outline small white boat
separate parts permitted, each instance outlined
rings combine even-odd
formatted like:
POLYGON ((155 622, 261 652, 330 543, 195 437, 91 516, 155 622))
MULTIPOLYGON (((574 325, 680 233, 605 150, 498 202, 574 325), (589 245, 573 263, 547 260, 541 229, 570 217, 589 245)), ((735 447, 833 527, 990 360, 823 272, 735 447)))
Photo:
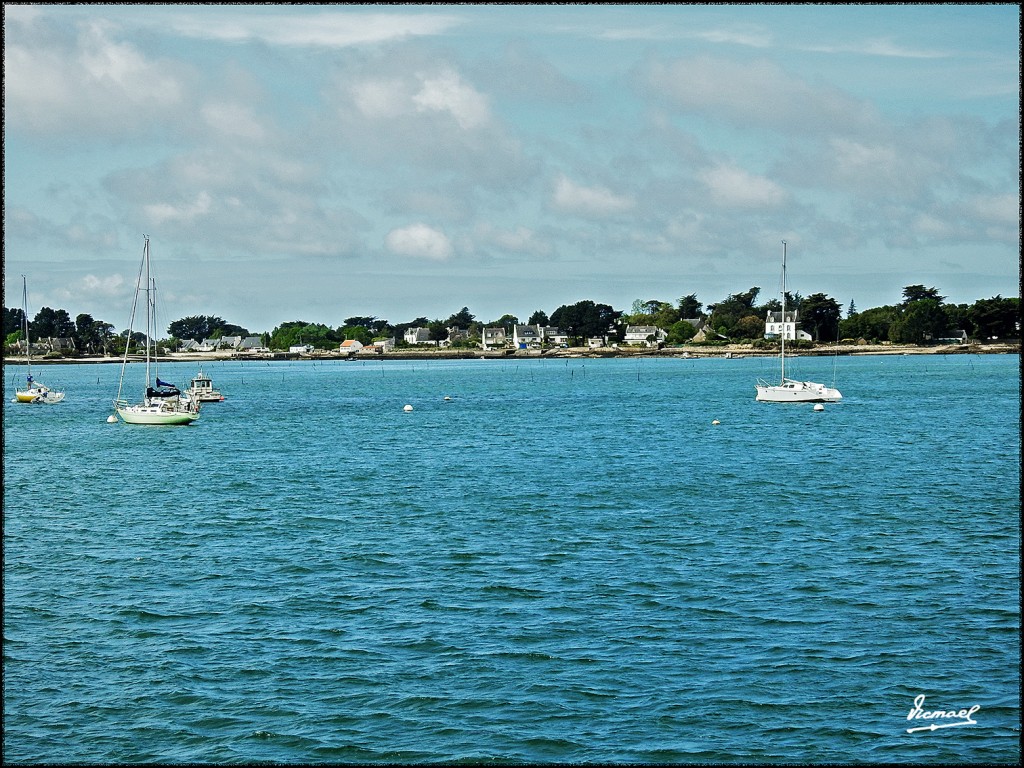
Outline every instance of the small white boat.
POLYGON ((65 396, 64 392, 54 390, 34 379, 31 370, 31 345, 29 339, 29 327, 27 311, 27 282, 23 274, 23 332, 26 354, 26 385, 24 389, 16 389, 14 402, 23 403, 34 403, 55 404, 63 401, 65 396))
POLYGON ((199 402, 219 402, 225 399, 220 391, 213 387, 211 378, 203 373, 201 368, 192 380, 190 386, 186 391, 192 398, 199 402))
MULTIPOLYGON (((785 328, 781 335, 781 382, 775 386, 759 379, 756 385, 756 401, 771 402, 837 402, 842 399, 842 395, 838 389, 814 382, 787 379, 785 373, 786 354, 785 349, 785 328)), ((785 318, 786 282, 786 241, 783 241, 784 251, 782 266, 782 317, 785 318)))
POLYGON ((144 398, 139 403, 131 404, 122 397, 123 381, 129 355, 127 344, 122 368, 117 396, 114 402, 115 411, 125 423, 147 425, 187 425, 199 419, 199 402, 186 393, 182 393, 176 386, 163 381, 156 375, 155 379, 156 387, 151 386, 151 360, 153 356, 153 336, 155 308, 155 283, 150 275, 149 237, 145 236, 144 249, 127 336, 130 340, 140 294, 145 294, 146 308, 145 358, 146 366, 144 398), (144 274, 146 283, 143 289, 142 282, 144 274))

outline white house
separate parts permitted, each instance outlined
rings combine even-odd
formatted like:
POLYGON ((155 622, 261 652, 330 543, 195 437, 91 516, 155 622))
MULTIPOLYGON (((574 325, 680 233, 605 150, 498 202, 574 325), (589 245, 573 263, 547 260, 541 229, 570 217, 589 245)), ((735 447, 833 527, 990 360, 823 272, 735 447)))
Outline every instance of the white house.
POLYGON ((513 325, 513 346, 518 349, 540 348, 543 341, 543 335, 539 325, 517 325, 513 325))
POLYGON ((404 336, 404 341, 409 344, 413 345, 424 344, 429 344, 433 343, 430 338, 429 329, 420 327, 414 327, 406 329, 404 336))
POLYGON ((469 330, 456 327, 447 328, 448 334, 447 341, 443 344, 447 347, 459 342, 465 342, 469 340, 469 330))
POLYGON ((513 330, 513 346, 518 349, 525 349, 540 348, 545 344, 556 346, 563 346, 567 344, 568 336, 555 327, 536 324, 534 325, 514 325, 513 330))
POLYGON ((305 344, 301 344, 299 345, 293 345, 289 347, 289 353, 306 354, 311 353, 314 349, 313 345, 305 344))
POLYGON ((505 347, 507 344, 506 330, 502 327, 486 327, 482 329, 481 347, 485 350, 491 347, 505 347))
POLYGON ((627 345, 650 346, 657 346, 664 342, 667 337, 667 333, 656 326, 635 326, 627 325, 626 331, 622 342, 627 345))
POLYGON ((799 319, 797 310, 788 310, 784 313, 772 311, 768 312, 765 324, 764 338, 769 339, 784 338, 788 340, 796 339, 809 341, 813 338, 804 331, 798 329, 799 319))
POLYGON ((242 340, 237 347, 237 351, 241 352, 256 353, 269 352, 263 345, 262 340, 259 336, 249 336, 242 340))
POLYGON ((568 335, 561 331, 558 327, 547 326, 543 328, 544 339, 548 343, 555 346, 567 346, 568 342, 568 335))
POLYGON ((357 340, 349 339, 342 342, 339 347, 339 351, 350 355, 354 354, 363 347, 363 344, 357 340))

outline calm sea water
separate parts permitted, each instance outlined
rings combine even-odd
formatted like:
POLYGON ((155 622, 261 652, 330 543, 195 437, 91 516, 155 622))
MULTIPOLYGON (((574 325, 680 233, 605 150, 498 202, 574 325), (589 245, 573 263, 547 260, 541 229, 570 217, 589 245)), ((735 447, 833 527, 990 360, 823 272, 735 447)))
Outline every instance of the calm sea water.
MULTIPOLYGON (((69 392, 60 406, 10 405, 17 367, 4 368, 4 753, 7 762, 699 762, 1017 762, 1020 758, 1020 367, 1016 356, 960 355, 799 359, 800 375, 838 383, 846 400, 826 408, 756 403, 753 382, 774 375, 772 361, 697 359, 286 363, 222 362, 205 366, 227 401, 204 405, 198 424, 173 429, 107 423, 119 365, 71 365, 40 368, 40 378, 69 392), (978 708, 973 725, 910 733, 908 715, 921 694, 927 711, 978 708)), ((194 364, 162 366, 161 378, 187 386, 194 364)))

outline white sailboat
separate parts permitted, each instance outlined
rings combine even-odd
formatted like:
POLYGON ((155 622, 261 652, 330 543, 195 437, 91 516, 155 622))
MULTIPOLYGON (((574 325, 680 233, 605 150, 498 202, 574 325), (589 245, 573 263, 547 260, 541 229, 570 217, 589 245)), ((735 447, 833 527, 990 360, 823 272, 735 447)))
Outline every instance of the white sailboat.
POLYGON ((145 363, 146 367, 144 396, 139 403, 131 404, 122 395, 125 370, 127 365, 129 344, 127 342, 120 376, 118 392, 114 405, 117 414, 125 423, 152 425, 187 425, 199 419, 199 402, 183 393, 175 385, 164 382, 156 375, 154 388, 151 376, 151 366, 154 355, 155 307, 155 284, 150 274, 149 236, 144 236, 144 248, 127 335, 130 342, 140 294, 146 294, 145 363))
POLYGON ((783 330, 781 334, 781 384, 773 385, 760 379, 755 386, 757 401, 772 402, 837 402, 843 398, 839 390, 816 382, 795 380, 786 378, 785 365, 786 360, 785 343, 786 338, 785 325, 786 275, 786 241, 783 241, 784 249, 782 268, 782 310, 783 330))
POLYGON ((31 346, 29 338, 29 327, 27 309, 27 281, 23 274, 23 333, 26 352, 27 381, 24 389, 16 389, 14 402, 25 403, 39 403, 54 404, 63 401, 66 393, 53 390, 34 378, 31 371, 31 346))

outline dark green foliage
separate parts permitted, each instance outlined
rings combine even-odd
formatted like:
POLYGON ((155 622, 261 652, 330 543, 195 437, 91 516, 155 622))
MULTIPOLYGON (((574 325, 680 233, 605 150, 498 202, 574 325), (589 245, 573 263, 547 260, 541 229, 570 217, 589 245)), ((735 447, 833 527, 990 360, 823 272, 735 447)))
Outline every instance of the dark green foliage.
POLYGON ((242 327, 225 322, 222 318, 215 316, 191 316, 172 322, 167 329, 170 336, 181 340, 190 339, 200 341, 211 338, 220 338, 226 336, 246 336, 250 335, 249 331, 242 327))
POLYGON ((838 340, 841 312, 841 307, 835 300, 821 293, 817 293, 807 297, 801 301, 799 318, 801 328, 805 331, 816 341, 830 342, 838 340))
POLYGON ((1003 298, 998 295, 990 299, 979 300, 972 306, 966 310, 966 315, 972 324, 975 337, 983 339, 1020 337, 1020 298, 1003 298))
POLYGON ((551 323, 577 342, 591 337, 607 335, 622 313, 613 309, 610 305, 596 303, 589 300, 584 300, 572 305, 565 305, 561 306, 553 312, 550 319, 551 323))
POLYGON ((62 309, 55 310, 48 307, 42 307, 30 324, 30 335, 33 341, 42 338, 64 338, 73 337, 75 326, 67 311, 62 309))

